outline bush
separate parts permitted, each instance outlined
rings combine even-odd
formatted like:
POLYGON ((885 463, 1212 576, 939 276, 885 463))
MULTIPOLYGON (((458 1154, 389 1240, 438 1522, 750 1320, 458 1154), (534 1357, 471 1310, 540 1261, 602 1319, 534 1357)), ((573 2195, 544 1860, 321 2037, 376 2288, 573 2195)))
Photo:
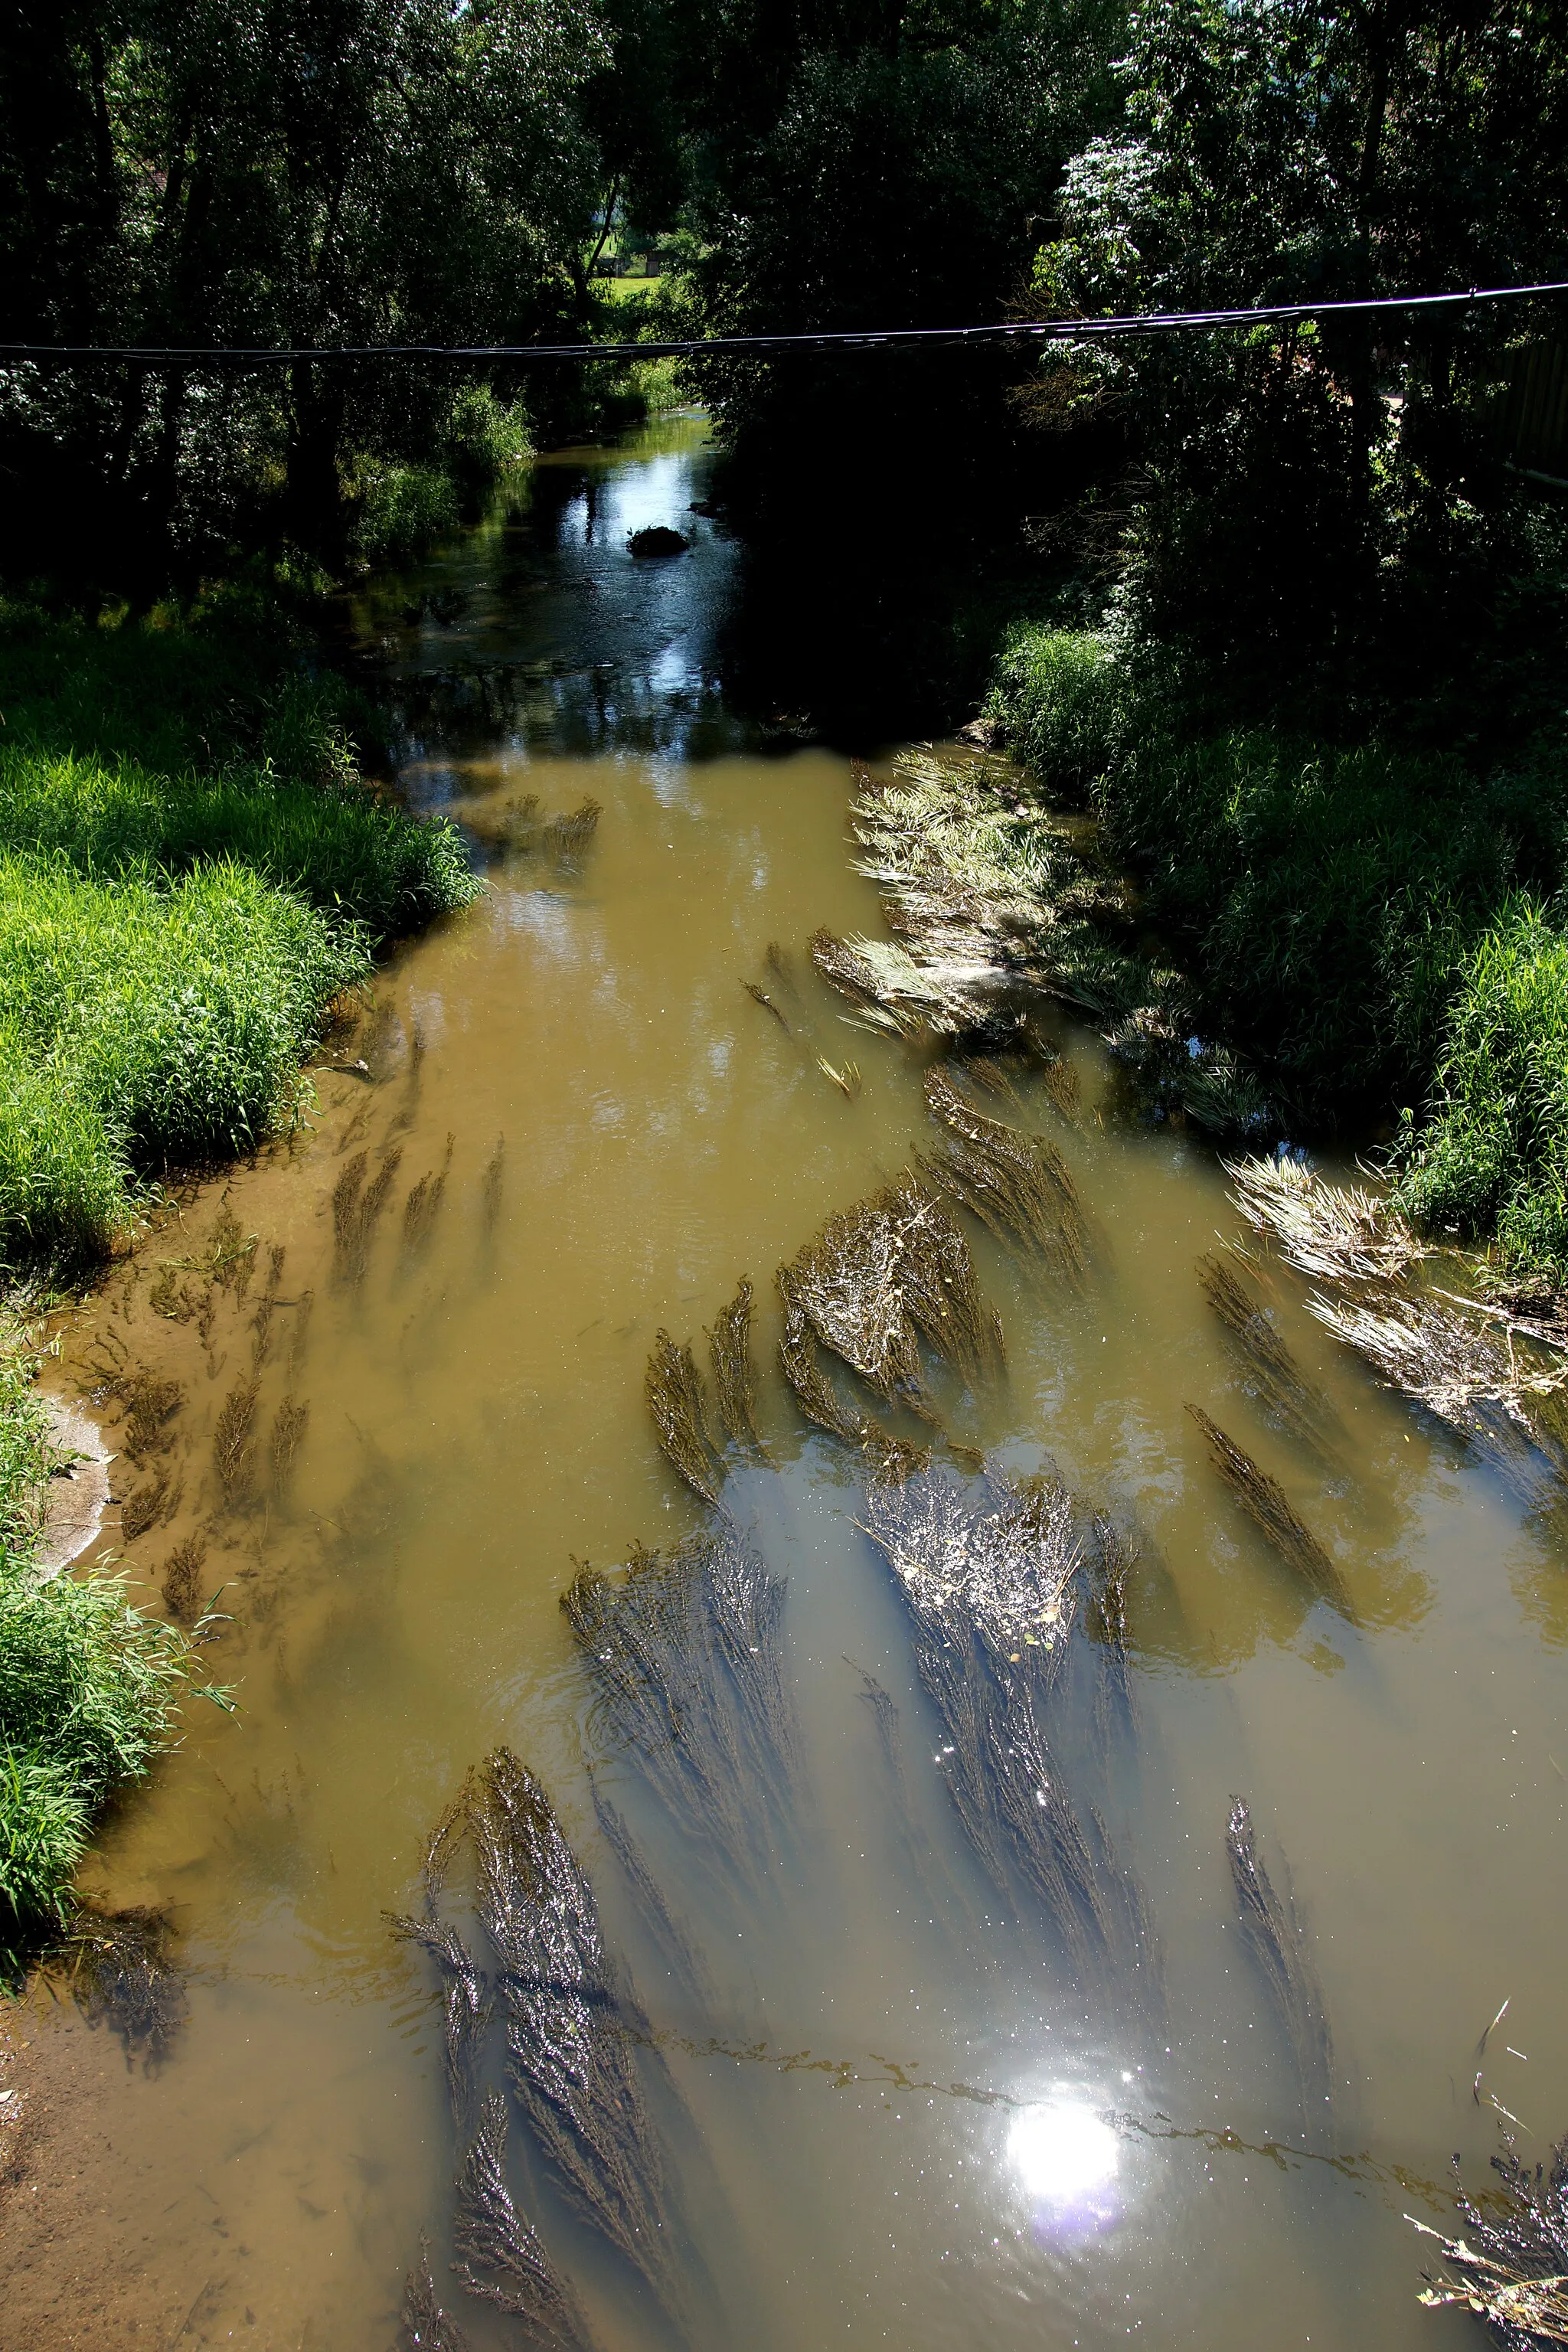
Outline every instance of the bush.
POLYGON ((366 466, 358 487, 352 536, 354 551, 367 564, 398 566, 413 562, 442 537, 457 529, 460 520, 458 489, 447 472, 432 467, 377 462, 366 466))
POLYGON ((1405 1170, 1398 1194, 1405 1212, 1429 1227, 1480 1237, 1494 1232, 1510 1264, 1568 1283, 1568 940, 1535 900, 1511 899, 1469 951, 1458 971, 1426 1118, 1418 1133, 1408 1115, 1396 1147, 1405 1170))
POLYGON ((1027 625, 1011 631, 996 665, 984 709, 1004 727, 1010 750, 1053 792, 1073 799, 1087 796, 1102 780, 1116 756, 1125 727, 1128 689, 1109 639, 1097 634, 1027 625))

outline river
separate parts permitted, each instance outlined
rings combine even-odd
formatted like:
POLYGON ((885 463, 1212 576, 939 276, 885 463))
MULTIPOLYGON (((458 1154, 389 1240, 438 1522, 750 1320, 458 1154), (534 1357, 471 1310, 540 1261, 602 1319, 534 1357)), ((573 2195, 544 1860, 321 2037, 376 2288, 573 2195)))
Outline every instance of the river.
POLYGON ((1072 1975, 1037 1910, 997 1896, 946 1793, 942 1741, 851 1452, 804 1423, 777 1372, 775 1272, 822 1226, 931 1148, 918 1053, 858 1029, 808 961, 812 932, 880 934, 878 892, 852 869, 849 761, 806 740, 795 713, 742 717, 724 696, 742 557, 708 513, 705 424, 677 414, 616 447, 552 454, 490 521, 410 575, 367 587, 352 623, 393 713, 396 788, 469 829, 487 893, 389 961, 370 1006, 328 1042, 309 1126, 181 1203, 66 1328, 62 1385, 126 1366, 180 1383, 180 1402, 120 1495, 167 1475, 153 1527, 118 1550, 155 1593, 174 1554, 229 1619, 206 1655, 239 1712, 189 1703, 184 1742, 112 1820, 84 1875, 104 1903, 170 1907, 185 1982, 184 2021, 153 2065, 34 1995, 34 2033, 69 2037, 105 2085, 68 2249, 36 2245, 12 2274, 0 2347, 147 2342, 384 2352, 424 2232, 441 2296, 479 2347, 521 2340, 447 2271, 455 2161, 435 1974, 386 1916, 417 1911, 425 1843, 472 1766, 503 1742, 538 1776, 594 1885, 636 2023, 630 2046, 666 2164, 668 2312, 568 2203, 513 2121, 513 2186, 604 2347, 1066 2347, 1416 2352, 1471 2325, 1417 2306, 1425 2246, 1404 2217, 1450 2218, 1453 2156, 1478 2187, 1505 2130, 1533 2163, 1568 2123, 1568 2013, 1560 1995, 1568 1573, 1554 1541, 1500 1484, 1335 1347, 1289 1275, 1266 1277, 1279 1328, 1330 1411, 1313 1448, 1269 1423, 1197 1285, 1197 1258, 1244 1231, 1207 1145, 1138 1115, 1090 1029, 1056 1021, 1076 1089, 1022 1076, 1007 1116, 1053 1136, 1089 1212, 1090 1272, 1076 1285, 1026 1266, 974 1226, 974 1265, 1005 1330, 1006 1372, 944 1391, 957 1434, 1017 1475, 1049 1471, 1133 1543, 1127 1708, 1107 1730, 1083 1633, 1050 1735, 1059 1770, 1094 1803, 1154 1923, 1141 1969, 1072 1975), (657 1446, 643 1382, 658 1332, 699 1345, 743 1274, 755 1286, 763 1457, 731 1465, 722 1501, 784 1587, 782 1645, 799 1769, 757 1801, 753 1874, 704 1867, 701 1822, 671 1822, 642 1756, 606 1738, 560 1600, 581 1561, 606 1569, 706 1523, 657 1446), (1225 1827, 1241 1796, 1277 1885, 1289 1880, 1332 2044, 1325 2084, 1308 2097, 1237 1916, 1225 1827), (1281 1483, 1335 1561, 1343 1605, 1316 1596, 1268 1549, 1213 1472, 1188 1403, 1213 1413, 1281 1483), (676 1944, 597 1826, 584 1756, 639 1843, 676 1944), (686 555, 639 561, 627 535, 658 523, 693 540, 686 555), (538 830, 592 799, 601 813, 585 839, 538 830), (850 1099, 818 1061, 861 1073, 850 1099))

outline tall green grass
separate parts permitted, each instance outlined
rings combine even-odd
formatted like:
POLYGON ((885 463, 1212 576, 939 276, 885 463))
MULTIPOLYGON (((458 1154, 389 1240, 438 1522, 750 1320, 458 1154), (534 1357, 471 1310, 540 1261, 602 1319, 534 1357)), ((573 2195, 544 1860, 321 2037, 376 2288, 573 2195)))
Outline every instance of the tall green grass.
POLYGON ((34 1387, 36 1362, 24 1333, 13 1327, 0 1336, 0 1969, 11 1969, 41 1931, 65 1918, 71 1879, 100 1807, 118 1787, 143 1773, 168 1733, 192 1655, 184 1637, 128 1604, 120 1580, 101 1575, 45 1577, 36 1566, 37 1538, 53 1452, 46 1414, 34 1387))
POLYGON ((1406 1120, 1397 1151, 1405 1165, 1399 1194, 1406 1212, 1429 1227, 1482 1238, 1494 1232, 1507 1262, 1568 1285, 1568 940, 1537 902, 1521 897, 1509 902, 1466 955, 1459 968, 1424 1121, 1406 1120))
POLYGON ((346 696, 330 673, 308 667, 284 612, 233 596, 189 621, 167 615, 107 631, 11 607, 0 615, 0 1255, 72 1262, 105 1249, 146 1177, 247 1151, 301 1101, 299 1073, 333 995, 367 975, 374 945, 467 901, 476 887, 459 838, 450 825, 416 824, 357 782, 344 722, 346 696))
POLYGON ((1187 966, 1200 1024, 1247 1055, 1295 1122, 1356 1126, 1406 1106, 1405 1194, 1413 1213, 1481 1236, 1495 1230, 1511 1261, 1568 1277, 1568 1077, 1559 1077, 1568 1040, 1561 992, 1568 949, 1547 911, 1568 870, 1568 758, 1560 740, 1541 738, 1520 762, 1490 772, 1456 755, 1410 752, 1371 742, 1346 749, 1267 728, 1226 732, 1184 704, 1154 670, 1137 676, 1102 636, 1041 628, 1016 631, 995 667, 991 706, 1013 748, 1054 794, 1089 795, 1110 847, 1141 879, 1142 907, 1187 966))

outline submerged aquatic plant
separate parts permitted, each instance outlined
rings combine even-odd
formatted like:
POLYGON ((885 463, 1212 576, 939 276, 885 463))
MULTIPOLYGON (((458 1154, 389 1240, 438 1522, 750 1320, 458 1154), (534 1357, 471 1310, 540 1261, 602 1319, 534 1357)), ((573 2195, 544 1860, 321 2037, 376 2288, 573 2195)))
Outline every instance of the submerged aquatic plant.
POLYGON ((165 2055, 188 2011, 184 1977, 174 1957, 173 1923, 166 1909, 135 1906, 111 1912, 85 1903, 78 1906, 60 1953, 68 1967, 68 1984, 90 2022, 106 2022, 121 2036, 128 2050, 155 2063, 165 2055))
POLYGON ((931 971, 897 942, 859 938, 844 940, 826 929, 819 929, 809 942, 813 963, 825 979, 856 1007, 856 1024, 898 1036, 910 1036, 924 1026, 942 1035, 958 1035, 983 1026, 988 1017, 985 1005, 965 993, 952 975, 931 971))
POLYGON ((1248 1945, 1289 2040, 1310 2119, 1329 2097, 1331 2057, 1329 2032, 1316 1974, 1297 1916, 1288 1873, 1279 1892, 1259 1853, 1248 1808, 1239 1797, 1233 1797, 1226 1837, 1240 1922, 1248 1945))
POLYGON ((494 2008, 493 1990, 455 1927, 438 1917, 433 1899, 428 1901, 423 1916, 387 1915, 394 1931, 403 1939, 418 1944, 437 1964, 441 1984, 446 2072, 454 2120, 460 2133, 471 2130, 479 2091, 479 2056, 494 2008))
POLYGON ((658 1330, 645 1378, 645 1396, 663 1451, 677 1470, 702 1500, 715 1505, 723 1475, 723 1460, 710 1433, 703 1385, 689 1344, 677 1345, 665 1329, 658 1330))
POLYGON ((207 1550, 206 1538, 198 1532, 188 1537, 172 1551, 164 1566, 162 1586, 163 1602, 171 1616, 183 1624, 192 1624, 201 1613, 201 1572, 207 1550))
POLYGON ((1307 1381, 1272 1318, 1258 1280, 1235 1251, 1205 1254, 1196 1263, 1197 1280, 1206 1300, 1231 1337, 1245 1361, 1265 1404, 1297 1435, 1316 1444, 1329 1415, 1327 1402, 1307 1381))
POLYGON ((1116 1857, 1105 1825, 1092 1810, 1080 1816, 1068 1796, 1040 1718, 1066 1651, 1073 1584, 1084 1561, 1069 1496, 1050 1479, 1016 1483, 995 1472, 964 1488, 943 1469, 875 1478, 868 1491, 866 1529, 888 1559, 913 1622, 917 1672, 943 1727, 938 1759, 964 1832, 1000 1891, 1012 1897, 1015 1871, 1043 1905, 1075 1974, 1081 1981, 1108 1967, 1151 1968, 1154 1948, 1142 1895, 1116 1857))
POLYGON ((605 1793, 598 1772, 589 1774, 598 1825, 636 1899, 639 1916, 662 1948, 668 1966, 696 2000, 710 2008, 717 1995, 702 1958, 677 1919, 623 1817, 605 1793))
POLYGON ((918 1178, 909 1173, 867 1201, 832 1219, 779 1277, 786 1308, 803 1315, 821 1342, 862 1376, 880 1397, 927 1411, 920 1350, 922 1338, 936 1355, 973 1376, 1000 1363, 1003 1350, 1000 1321, 981 1297, 967 1244, 948 1212, 918 1178))
POLYGON ((220 1408, 214 1429, 214 1465, 224 1497, 232 1507, 243 1503, 249 1495, 254 1476, 253 1436, 259 1393, 258 1381, 253 1377, 238 1382, 220 1408))
POLYGON ((735 1296, 720 1312, 708 1336, 713 1376, 717 1420, 725 1437, 742 1447, 756 1449, 761 1444, 755 1422, 755 1380, 749 1340, 752 1316, 752 1290, 748 1277, 740 1277, 735 1296))
POLYGON ((920 1162, 924 1174, 964 1205, 1001 1240, 1014 1244, 1078 1277, 1088 1269, 1087 1228, 1077 1190, 1060 1154, 1046 1137, 1024 1132, 975 1109, 939 1066, 927 1072, 923 1086, 929 1110, 947 1131, 940 1152, 920 1162))
POLYGON ((1417 2231, 1436 2241, 1447 2272, 1432 2276, 1419 2299, 1427 2307, 1465 2307, 1483 2321, 1502 2352, 1539 2352, 1539 2347, 1568 2344, 1568 2142, 1554 2147, 1549 2168, 1524 2167, 1511 2152, 1491 2160, 1503 2183, 1502 2207, 1494 2200, 1484 2209, 1461 2191, 1458 2202, 1467 2226, 1467 2237, 1451 2239, 1406 2214, 1417 2231))
POLYGON ((476 1775, 467 1813, 479 1864, 480 1916, 499 1962, 510 2080, 531 2132, 567 2201, 669 2304, 675 2299, 664 2165, 637 2073, 633 2035, 647 2039, 643 2021, 614 1982, 593 1894, 539 1783, 504 1747, 488 1758, 476 1775))
POLYGON ((1568 1386, 1568 1363, 1545 1364, 1532 1349, 1518 1349, 1506 1319, 1500 1327, 1484 1319, 1484 1310, 1465 1312, 1430 1294, 1387 1289, 1365 1298, 1333 1299, 1313 1295, 1308 1307, 1333 1334, 1369 1360, 1390 1385, 1399 1389, 1483 1449, 1505 1458, 1519 1453, 1521 1439, 1551 1454, 1560 1475, 1568 1465, 1556 1433, 1543 1429, 1530 1409, 1568 1386))
MULTIPOLYGON (((339 1276, 351 1283, 358 1283, 365 1274, 371 1243, 403 1157, 401 1146, 394 1145, 385 1150, 374 1176, 365 1182, 369 1155, 362 1150, 346 1161, 331 1196, 339 1276)), ((411 1049, 411 1087, 417 1085, 418 1062, 411 1049)), ((423 1051, 416 1032, 415 1047, 423 1051)))
POLYGON ((797 1732, 784 1672, 783 1623, 785 1588, 728 1520, 663 1554, 637 1549, 623 1577, 580 1569, 562 1602, 595 1688, 600 1732, 636 1758, 679 1829, 721 1855, 727 1875, 754 1881, 762 1866, 758 1830, 766 1817, 786 1831, 797 1764, 797 1732))
POLYGON ((400 2352, 468 2352, 468 2339, 458 2323, 441 2305, 430 2267, 427 2245, 422 2243, 419 2261, 406 2276, 401 2315, 402 2335, 400 2352))
POLYGON ((539 845, 544 854, 563 863, 577 857, 594 837, 603 809, 598 802, 588 795, 574 812, 555 815, 542 828, 539 835, 539 845))
POLYGON ((567 2352, 585 2347, 590 2339, 575 2300, 553 2267, 536 2230, 517 2210, 505 2177, 507 2115, 505 2099, 494 2091, 486 2097, 458 2178, 453 2268, 469 2293, 493 2304, 518 2321, 530 2343, 567 2352))
POLYGON ((1200 1407, 1188 1403, 1186 1410, 1206 1439, 1212 1465, 1231 1490, 1239 1504, 1281 1556, 1306 1580, 1346 1614, 1350 1613, 1347 1595, 1337 1569, 1321 1544, 1297 1515, 1280 1486, 1233 1441, 1200 1407))

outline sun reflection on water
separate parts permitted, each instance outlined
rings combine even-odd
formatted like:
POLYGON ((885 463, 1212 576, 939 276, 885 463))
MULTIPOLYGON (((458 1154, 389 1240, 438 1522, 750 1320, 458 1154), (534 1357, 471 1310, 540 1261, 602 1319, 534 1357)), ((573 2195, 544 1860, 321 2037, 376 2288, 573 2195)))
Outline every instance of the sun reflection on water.
POLYGON ((1117 2133, 1097 2113, 1080 2103, 1051 2099, 1021 2111, 1006 2141, 1008 2167, 1036 2209, 1037 2226, 1056 2238, 1093 2234, 1119 2219, 1122 2206, 1118 2179, 1121 2151, 1117 2133))

